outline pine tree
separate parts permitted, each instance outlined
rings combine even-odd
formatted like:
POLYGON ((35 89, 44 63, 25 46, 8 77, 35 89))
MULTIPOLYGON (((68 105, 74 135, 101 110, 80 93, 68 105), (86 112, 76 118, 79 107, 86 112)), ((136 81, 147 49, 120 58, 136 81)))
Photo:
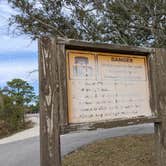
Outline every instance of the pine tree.
POLYGON ((95 0, 52 0, 42 0, 38 1, 34 0, 8 0, 11 6, 18 11, 18 14, 14 15, 10 18, 10 25, 16 25, 19 33, 28 34, 34 39, 44 35, 58 36, 62 37, 95 41, 120 44, 131 45, 154 47, 165 47, 166 43, 166 1, 164 0, 95 0))

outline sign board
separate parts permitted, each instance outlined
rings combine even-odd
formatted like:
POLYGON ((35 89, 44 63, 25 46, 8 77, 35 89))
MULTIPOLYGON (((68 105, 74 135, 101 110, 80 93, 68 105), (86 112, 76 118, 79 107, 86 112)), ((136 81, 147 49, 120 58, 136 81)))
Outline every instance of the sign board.
POLYGON ((166 160, 166 132, 165 128, 166 120, 166 90, 165 86, 166 82, 165 76, 166 70, 166 49, 155 49, 135 47, 116 45, 112 45, 104 43, 97 43, 67 39, 42 37, 39 41, 39 60, 40 106, 40 138, 41 166, 61 166, 60 139, 60 134, 63 134, 76 131, 89 130, 95 130, 99 128, 109 128, 127 126, 135 124, 154 123, 155 129, 155 134, 157 165, 166 166, 166 160))
POLYGON ((70 124, 74 123, 95 122, 115 120, 122 119, 128 119, 140 117, 148 117, 153 116, 150 107, 150 102, 148 73, 147 56, 121 54, 109 53, 91 52, 81 51, 67 50, 67 77, 68 99, 68 118, 70 124))

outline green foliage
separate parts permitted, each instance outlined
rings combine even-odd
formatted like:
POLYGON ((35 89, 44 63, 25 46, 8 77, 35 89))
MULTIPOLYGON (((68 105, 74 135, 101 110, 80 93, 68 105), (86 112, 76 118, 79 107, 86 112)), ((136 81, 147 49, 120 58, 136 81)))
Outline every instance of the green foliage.
POLYGON ((99 41, 119 44, 132 45, 154 47, 165 47, 166 43, 166 0, 115 0, 94 0, 96 1, 88 0, 45 0, 36 1, 34 0, 8 0, 11 6, 18 11, 18 14, 14 15, 10 18, 10 25, 16 25, 19 33, 28 34, 33 38, 37 38, 43 35, 48 35, 64 37, 77 39, 81 39, 93 41, 99 41))
POLYGON ((39 104, 38 103, 34 105, 30 105, 27 111, 25 112, 30 113, 38 113, 39 111, 39 104))
POLYGON ((2 95, 1 90, 0 88, 0 113, 4 108, 4 104, 2 95))
MULTIPOLYGON (((0 123, 2 123, 6 127, 9 132, 15 131, 21 129, 25 127, 25 116, 24 118, 25 112, 27 107, 29 107, 31 102, 32 102, 36 103, 36 105, 34 105, 34 107, 36 106, 37 108, 37 104, 36 102, 38 101, 37 98, 34 93, 33 88, 32 86, 31 86, 25 81, 21 79, 14 79, 12 80, 7 82, 7 86, 2 89, 0 89, 0 123)), ((1 127, 2 124, 0 126, 0 130, 1 128, 1 127)))
POLYGON ((4 95, 1 95, 1 99, 3 100, 3 109, 0 109, 0 120, 4 122, 9 131, 12 131, 20 129, 24 125, 23 122, 24 111, 23 111, 22 107, 13 104, 13 100, 8 96, 4 95))
POLYGON ((25 81, 21 79, 12 79, 14 80, 10 81, 7 82, 7 86, 5 92, 8 96, 10 96, 17 105, 21 105, 22 106, 27 105, 35 99, 35 95, 33 87, 29 85, 30 84, 25 81))
POLYGON ((40 108, 39 103, 39 96, 37 96, 35 102, 36 103, 30 106, 32 114, 33 113, 38 113, 40 108))
POLYGON ((27 106, 26 111, 26 113, 38 113, 39 111, 39 96, 36 96, 33 104, 27 106))

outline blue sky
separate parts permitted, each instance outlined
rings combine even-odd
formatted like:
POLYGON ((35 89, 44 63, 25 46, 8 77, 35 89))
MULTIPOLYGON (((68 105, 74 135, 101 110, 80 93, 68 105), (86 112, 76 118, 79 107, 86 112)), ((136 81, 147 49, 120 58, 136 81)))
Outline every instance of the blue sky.
POLYGON ((19 78, 23 79, 27 81, 33 86, 34 86, 36 93, 38 93, 38 72, 31 73, 31 71, 38 69, 37 47, 37 43, 36 41, 32 41, 28 36, 17 36, 12 34, 8 29, 8 19, 10 15, 16 13, 10 7, 7 3, 7 1, 5 0, 0 0, 0 87, 6 86, 5 85, 7 81, 9 81, 14 78, 19 78))

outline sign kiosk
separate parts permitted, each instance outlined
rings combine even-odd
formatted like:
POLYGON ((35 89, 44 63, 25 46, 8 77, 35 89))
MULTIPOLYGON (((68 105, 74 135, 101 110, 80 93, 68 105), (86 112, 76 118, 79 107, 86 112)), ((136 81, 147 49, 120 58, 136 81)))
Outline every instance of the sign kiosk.
POLYGON ((164 126, 166 122, 166 87, 165 89, 166 80, 163 76, 166 72, 166 53, 165 49, 154 49, 135 47, 130 47, 81 41, 65 39, 59 39, 43 37, 39 41, 39 67, 40 89, 40 128, 41 166, 61 166, 60 143, 60 134, 84 130, 94 130, 98 128, 108 128, 132 125, 134 124, 151 123, 155 124, 156 153, 159 166, 166 166, 166 130, 164 126))

